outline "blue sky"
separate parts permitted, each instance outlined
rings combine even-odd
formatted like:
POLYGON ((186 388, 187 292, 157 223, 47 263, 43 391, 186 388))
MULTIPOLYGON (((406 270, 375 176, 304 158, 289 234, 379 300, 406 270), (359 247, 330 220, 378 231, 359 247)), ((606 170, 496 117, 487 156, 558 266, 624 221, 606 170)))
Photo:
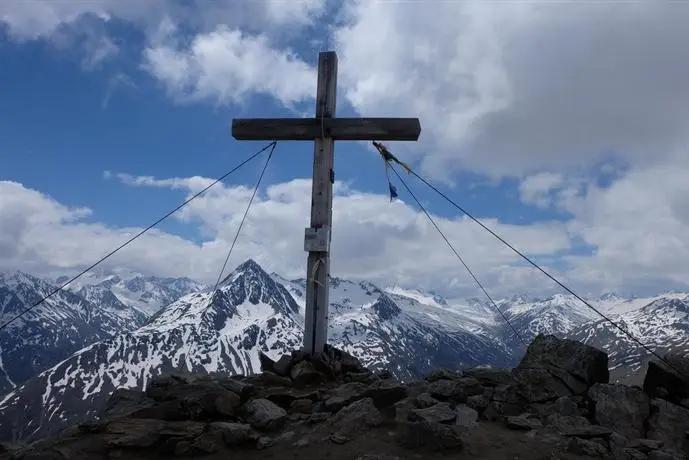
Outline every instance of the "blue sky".
MULTIPOLYGON (((346 1, 336 10, 323 1, 238 3, 219 1, 210 7, 191 2, 183 15, 175 2, 156 0, 148 8, 102 0, 86 5, 38 1, 19 7, 10 3, 0 6, 3 39, 0 45, 0 106, 0 181, 4 181, 6 243, 13 251, 4 264, 34 270, 73 270, 120 241, 126 229, 144 227, 199 189, 193 177, 216 178, 267 143, 232 140, 229 127, 233 117, 288 117, 313 112, 314 68, 324 37, 340 57, 338 112, 340 116, 419 116, 422 126, 421 140, 413 145, 389 144, 392 150, 458 202, 533 257, 587 291, 649 291, 684 285, 685 221, 681 210, 683 158, 682 103, 686 93, 674 80, 657 86, 662 75, 687 73, 684 67, 674 69, 681 32, 661 29, 658 17, 675 18, 677 12, 659 6, 655 16, 613 7, 523 9, 523 21, 474 2, 458 5, 431 1, 423 11, 414 4, 346 1), (640 54, 629 53, 639 39, 628 36, 627 21, 637 21, 659 31, 648 47, 656 50, 651 68, 640 54), (77 234, 89 242, 86 249, 57 240, 77 234), (155 178, 134 187, 117 173, 155 178), (543 25, 545 19, 562 25, 557 32, 543 25), (578 37, 602 37, 595 47, 578 37), (639 251, 634 263, 626 260, 633 249, 639 251), (647 201, 663 204, 645 212, 647 201), (177 178, 176 188, 160 180, 177 178), (607 18, 599 24, 590 24, 595 16, 607 18), (75 217, 75 207, 91 210, 75 217), (575 79, 567 68, 577 68, 575 79)), ((439 237, 431 231, 400 184, 395 184, 404 203, 389 203, 382 159, 366 143, 336 143, 336 178, 348 187, 341 200, 337 274, 460 292, 473 289, 439 237), (368 245, 386 248, 355 259, 347 256, 368 245), (423 253, 435 260, 424 272, 413 261, 423 253), (396 254, 401 244, 410 252, 396 254)), ((218 193, 160 227, 163 233, 141 243, 173 254, 189 264, 126 255, 114 262, 135 271, 209 278, 227 247, 248 198, 239 186, 253 187, 265 156, 230 177, 218 193)), ((310 179, 313 149, 309 142, 280 142, 265 178, 251 232, 234 263, 247 256, 289 275, 303 270, 302 231, 308 220, 308 192, 297 178, 310 179), (266 193, 271 185, 289 191, 289 203, 266 193)), ((548 290, 547 281, 525 272, 520 262, 412 177, 408 182, 495 290, 548 290)))

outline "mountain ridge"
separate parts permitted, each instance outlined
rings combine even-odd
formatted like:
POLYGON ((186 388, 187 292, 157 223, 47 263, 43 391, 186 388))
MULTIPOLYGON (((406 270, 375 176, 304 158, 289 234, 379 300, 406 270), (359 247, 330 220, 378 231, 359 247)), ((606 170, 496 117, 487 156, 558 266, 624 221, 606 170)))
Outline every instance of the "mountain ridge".
MULTIPOLYGON (((144 326, 89 345, 51 367, 6 396, 0 404, 0 438, 16 436, 45 436, 65 425, 90 418, 115 388, 143 388, 156 374, 182 369, 198 373, 216 372, 251 374, 260 367, 260 352, 273 358, 302 347, 305 283, 303 279, 287 280, 274 273, 268 274, 254 260, 247 260, 224 278, 218 290, 189 293, 150 316, 144 326), (15 420, 22 420, 25 425, 17 426, 15 420)), ((475 299, 461 302, 417 290, 406 290, 398 287, 382 289, 367 281, 353 281, 331 277, 329 341, 362 361, 365 366, 380 370, 386 369, 401 380, 411 380, 436 367, 456 368, 483 365, 511 368, 524 350, 509 328, 488 303, 475 299)), ((563 337, 581 333, 595 323, 588 307, 573 303, 572 296, 554 295, 539 303, 529 296, 519 295, 496 303, 529 342, 535 335, 554 332, 563 337)), ((646 299, 630 299, 623 302, 618 314, 633 314, 637 322, 647 320, 643 315, 680 314, 686 306, 680 293, 668 298, 658 298, 645 305, 646 299)), ((630 354, 621 342, 608 341, 601 335, 602 350, 611 351, 611 360, 619 358, 620 375, 638 368, 646 356, 636 352, 630 354)), ((614 312, 612 295, 591 302, 607 313, 614 312)), ((582 337, 583 342, 593 342, 595 337, 582 337)), ((110 278, 114 287, 121 279, 110 278)))
MULTIPOLYGON (((171 303, 187 293, 197 292, 207 289, 206 285, 186 277, 177 278, 169 277, 146 276, 135 272, 122 272, 116 273, 112 271, 94 270, 68 284, 65 289, 75 292, 83 292, 98 291, 104 289, 108 290, 122 303, 136 309, 148 317, 152 316, 163 307, 171 303)), ((67 276, 60 276, 53 281, 60 285, 67 281, 67 276)))
POLYGON ((0 323, 8 325, 0 331, 0 354, 2 365, 0 369, 0 394, 10 390, 50 365, 67 357, 88 344, 107 338, 129 328, 131 324, 127 318, 128 314, 133 312, 123 305, 118 305, 123 316, 114 313, 68 290, 55 291, 56 287, 37 277, 19 271, 0 273, 0 323), (44 301, 37 305, 44 297, 44 301))

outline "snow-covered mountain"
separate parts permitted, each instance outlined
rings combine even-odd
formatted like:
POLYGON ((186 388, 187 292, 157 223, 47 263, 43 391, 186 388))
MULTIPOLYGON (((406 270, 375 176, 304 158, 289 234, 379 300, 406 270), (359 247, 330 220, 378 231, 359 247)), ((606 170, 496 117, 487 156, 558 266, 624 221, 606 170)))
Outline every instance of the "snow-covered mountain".
POLYGON ((510 348, 524 350, 524 345, 511 328, 514 327, 525 342, 529 343, 540 333, 551 334, 561 337, 567 336, 573 330, 582 324, 598 319, 597 314, 571 295, 558 294, 546 299, 533 298, 525 295, 517 295, 509 299, 496 300, 496 304, 508 320, 512 327, 496 312, 493 313, 498 329, 497 334, 504 339, 510 348))
POLYGON ((223 372, 249 374, 259 370, 259 350, 275 358, 300 345, 303 320, 300 316, 299 307, 287 290, 268 275, 254 261, 247 261, 227 277, 213 295, 208 292, 190 294, 179 299, 156 314, 145 327, 91 345, 27 382, 0 402, 0 439, 23 439, 48 435, 70 424, 92 418, 115 388, 144 388, 151 377, 161 372, 181 368, 195 372, 223 372))
MULTIPOLYGON (((331 277, 330 282, 330 305, 329 338, 330 342, 357 357, 368 367, 389 369, 397 378, 406 379, 420 376, 437 367, 456 368, 478 364, 509 365, 515 360, 510 351, 494 333, 493 324, 481 305, 449 304, 440 297, 401 289, 390 289, 382 290, 369 282, 354 282, 331 277), (476 321, 481 316, 485 321, 476 321)), ((290 290, 297 298, 300 304, 304 305, 305 281, 301 279, 290 283, 290 290)))
MULTIPOLYGON (((286 280, 275 273, 270 275, 250 259, 229 275, 212 296, 208 291, 191 293, 171 303, 150 317, 142 327, 89 345, 27 382, 0 401, 0 439, 30 439, 50 434, 68 425, 92 418, 115 388, 144 388, 153 375, 174 369, 184 369, 195 372, 254 373, 259 367, 259 351, 275 358, 301 346, 304 318, 305 280, 286 280)), ((480 299, 457 300, 444 298, 438 294, 398 288, 381 289, 370 283, 330 278, 329 342, 355 355, 371 368, 386 368, 402 379, 418 377, 437 367, 457 368, 481 364, 509 367, 520 359, 523 348, 493 306, 480 299)), ((588 341, 611 354, 611 364, 620 369, 637 369, 643 355, 597 317, 593 311, 571 296, 559 295, 541 300, 521 295, 497 301, 498 306, 528 342, 540 332, 588 341)), ((669 294, 653 298, 625 300, 611 294, 591 301, 596 308, 613 318, 619 317, 632 332, 647 340, 655 336, 657 344, 669 344, 674 351, 689 352, 689 336, 687 329, 687 294, 669 294)), ((115 286, 125 286, 123 279, 109 275, 104 279, 75 286, 87 297, 107 305, 115 286)))
MULTIPOLYGON (((673 293, 653 299, 643 299, 642 303, 648 300, 652 300, 640 308, 630 308, 627 302, 613 312, 611 319, 647 347, 661 356, 668 352, 676 353, 683 356, 689 356, 689 294, 673 293)), ((572 338, 602 349, 608 353, 611 372, 611 378, 633 384, 640 384, 645 364, 652 355, 643 347, 607 321, 601 319, 594 322, 581 325, 568 335, 572 338)))
POLYGON ((101 309, 116 315, 124 320, 130 325, 127 329, 132 330, 143 325, 148 320, 148 315, 133 307, 126 305, 109 289, 104 286, 97 285, 95 286, 84 286, 77 290, 71 290, 76 294, 84 298, 101 309))
MULTIPOLYGON (((118 275, 94 271, 75 281, 5 329, 0 332, 0 396, 40 372, 68 357, 76 351, 88 345, 125 331, 131 331, 145 324, 151 314, 185 294, 201 290, 204 286, 187 278, 168 278, 146 277, 130 273, 124 278, 118 275)), ((67 277, 60 277, 54 282, 21 272, 0 273, 0 325, 52 292, 66 281, 67 277)))
MULTIPOLYGON (((634 384, 641 384, 646 364, 651 355, 647 350, 573 296, 559 294, 546 299, 531 298, 523 295, 496 302, 528 344, 539 333, 553 334, 560 337, 569 338, 587 343, 608 353, 612 379, 634 384)), ((633 335, 636 339, 661 356, 667 352, 675 352, 685 355, 689 354, 689 293, 669 292, 657 296, 640 298, 624 299, 612 293, 606 294, 597 299, 586 299, 592 306, 633 335)), ((497 317, 495 321, 502 321, 502 330, 498 333, 513 350, 524 349, 505 321, 497 317)))
MULTIPOLYGON (((121 303, 135 308, 145 315, 150 316, 155 314, 163 307, 190 293, 199 292, 206 288, 204 285, 188 278, 164 278, 152 276, 145 276, 131 272, 115 273, 109 272, 93 271, 86 274, 69 284, 67 289, 84 294, 97 296, 105 290, 110 291, 121 303), (92 291, 96 292, 93 294, 87 294, 92 291)), ((68 280, 66 275, 55 280, 60 285, 68 280)))
MULTIPOLYGON (((132 328, 131 319, 136 317, 137 312, 129 307, 116 303, 112 303, 105 307, 69 291, 62 290, 57 293, 0 331, 0 394, 5 393, 40 372, 71 355, 83 347, 132 328)), ((4 324, 55 290, 56 286, 52 285, 41 279, 21 272, 0 273, 0 324, 4 324)))
MULTIPOLYGON (((0 402, 0 439, 24 439, 45 436, 69 425, 92 417, 116 387, 143 388, 154 374, 180 368, 195 372, 215 371, 248 374, 258 370, 260 351, 274 358, 300 347, 303 334, 303 302, 297 293, 302 290, 299 281, 285 285, 266 273, 254 261, 247 261, 230 274, 212 297, 208 292, 187 295, 163 309, 141 328, 91 345, 27 382, 0 402)), ((331 343, 354 353, 367 364, 389 368, 400 377, 418 375, 438 366, 452 367, 485 363, 503 365, 512 360, 509 352, 500 341, 465 328, 461 316, 442 312, 411 298, 386 293, 369 283, 356 283, 333 279, 333 301, 330 325, 331 343)))

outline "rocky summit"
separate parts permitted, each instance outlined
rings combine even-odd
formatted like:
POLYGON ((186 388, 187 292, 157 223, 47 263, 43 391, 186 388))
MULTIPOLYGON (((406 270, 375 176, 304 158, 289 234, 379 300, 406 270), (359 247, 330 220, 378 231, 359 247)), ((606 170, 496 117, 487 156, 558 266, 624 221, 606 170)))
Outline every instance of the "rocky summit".
POLYGON ((388 372, 371 372, 350 355, 332 347, 313 357, 296 351, 275 361, 262 354, 261 373, 250 376, 164 374, 151 379, 144 392, 122 389, 115 391, 97 420, 72 427, 56 437, 25 445, 0 444, 0 459, 150 459, 154 458, 259 459, 343 459, 376 460, 456 458, 501 459, 580 459, 587 458, 667 460, 689 459, 689 359, 675 356, 667 357, 670 364, 650 363, 643 388, 609 383, 608 356, 598 349, 573 341, 539 334, 530 345, 521 363, 512 370, 476 367, 457 372, 439 369, 420 380, 399 382, 388 372))

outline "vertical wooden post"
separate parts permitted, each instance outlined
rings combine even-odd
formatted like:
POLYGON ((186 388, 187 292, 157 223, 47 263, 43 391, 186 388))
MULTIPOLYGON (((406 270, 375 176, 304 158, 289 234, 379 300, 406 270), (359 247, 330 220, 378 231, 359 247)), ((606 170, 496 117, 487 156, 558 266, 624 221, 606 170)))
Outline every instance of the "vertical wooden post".
MULTIPOLYGON (((306 353, 313 354, 322 352, 327 341, 328 325, 330 257, 329 251, 309 251, 307 262, 307 274, 304 349, 306 353)), ((323 127, 322 137, 314 141, 314 156, 311 213, 311 229, 321 229, 325 227, 328 233, 328 250, 332 226, 332 189, 334 154, 334 141, 323 127)), ((316 109, 316 118, 333 118, 336 114, 337 61, 336 52, 319 52, 316 109)))

